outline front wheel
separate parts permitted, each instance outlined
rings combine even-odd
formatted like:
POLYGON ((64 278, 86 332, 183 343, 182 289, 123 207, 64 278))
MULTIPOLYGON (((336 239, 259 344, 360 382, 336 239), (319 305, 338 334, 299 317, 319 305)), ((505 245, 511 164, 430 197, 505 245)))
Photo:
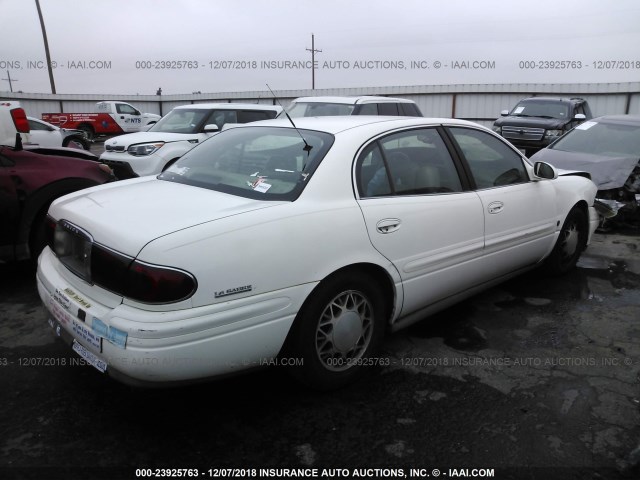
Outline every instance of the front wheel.
POLYGON ((362 274, 355 272, 348 272, 331 277, 322 282, 307 300, 298 314, 286 343, 284 352, 287 356, 301 360, 301 364, 291 367, 290 372, 295 378, 308 386, 320 390, 331 390, 347 385, 363 374, 365 369, 377 364, 372 357, 378 348, 384 336, 385 320, 385 310, 384 292, 374 281, 362 274))
POLYGON ((574 207, 569 213, 563 225, 556 243, 552 252, 545 261, 544 267, 551 275, 560 275, 566 273, 574 268, 582 252, 586 248, 588 233, 588 222, 586 214, 584 210, 578 207, 574 207))

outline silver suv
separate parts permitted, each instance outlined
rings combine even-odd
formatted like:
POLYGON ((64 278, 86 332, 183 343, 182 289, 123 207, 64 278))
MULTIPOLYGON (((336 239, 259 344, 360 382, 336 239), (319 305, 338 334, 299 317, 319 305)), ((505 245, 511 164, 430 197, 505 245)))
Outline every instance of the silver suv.
MULTIPOLYGON (((344 97, 320 96, 318 97, 301 97, 293 100, 286 110, 289 116, 293 118, 300 117, 331 116, 371 115, 410 116, 419 117, 423 116, 414 101, 408 99, 376 96, 366 96, 344 97)), ((283 113, 277 116, 282 117, 283 113)))

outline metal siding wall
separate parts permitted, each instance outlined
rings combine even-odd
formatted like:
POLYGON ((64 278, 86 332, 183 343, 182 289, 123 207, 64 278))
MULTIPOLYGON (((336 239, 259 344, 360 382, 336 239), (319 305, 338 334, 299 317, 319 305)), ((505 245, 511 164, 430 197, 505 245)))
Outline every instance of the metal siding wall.
MULTIPOLYGON (((297 90, 275 91, 281 104, 286 107, 292 99, 303 96, 346 95, 382 95, 413 99, 426 117, 451 117, 455 94, 455 117, 472 119, 481 123, 488 123, 499 116, 501 110, 510 109, 521 99, 532 95, 581 96, 588 100, 595 115, 624 113, 630 92, 629 113, 640 114, 640 82, 602 84, 501 84, 479 85, 427 85, 297 90)), ((160 114, 160 102, 162 102, 162 113, 165 114, 175 106, 193 103, 217 103, 238 102, 274 104, 272 94, 266 90, 246 92, 228 92, 157 96, 151 95, 65 95, 10 93, 0 93, 0 99, 19 100, 30 116, 39 117, 44 112, 60 112, 60 101, 65 112, 92 112, 96 102, 103 100, 116 100, 130 103, 143 112, 160 114)))
POLYGON ((627 95, 621 94, 619 95, 587 95, 581 96, 588 102, 594 117, 605 115, 624 113, 626 107, 627 95))
POLYGON ((631 114, 633 114, 640 115, 640 94, 633 94, 631 97, 629 112, 631 114))
POLYGON ((452 101, 452 94, 435 94, 433 95, 396 95, 398 98, 402 98, 415 101, 422 113, 426 117, 451 117, 452 101))

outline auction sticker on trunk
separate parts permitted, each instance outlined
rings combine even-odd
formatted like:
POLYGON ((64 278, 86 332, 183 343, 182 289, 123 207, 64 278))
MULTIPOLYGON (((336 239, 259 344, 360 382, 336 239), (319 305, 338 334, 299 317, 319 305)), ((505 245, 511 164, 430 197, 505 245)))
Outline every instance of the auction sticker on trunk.
POLYGON ((82 340, 89 345, 95 348, 98 352, 102 352, 102 338, 83 324, 80 323, 74 319, 72 323, 72 330, 75 335, 81 340, 82 340))
POLYGON ((105 373, 107 368, 107 363, 103 360, 98 357, 88 350, 74 339, 72 349, 93 366, 98 370, 103 373, 105 373))

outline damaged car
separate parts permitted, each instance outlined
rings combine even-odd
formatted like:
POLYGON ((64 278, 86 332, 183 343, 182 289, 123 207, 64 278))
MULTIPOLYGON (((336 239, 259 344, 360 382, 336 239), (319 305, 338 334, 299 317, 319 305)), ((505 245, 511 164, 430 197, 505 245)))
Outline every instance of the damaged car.
POLYGON ((616 223, 640 225, 640 115, 610 115, 598 117, 583 123, 549 146, 532 156, 532 161, 542 161, 553 165, 557 168, 568 170, 587 171, 598 188, 597 198, 601 207, 599 211, 606 217, 616 215, 616 223))

